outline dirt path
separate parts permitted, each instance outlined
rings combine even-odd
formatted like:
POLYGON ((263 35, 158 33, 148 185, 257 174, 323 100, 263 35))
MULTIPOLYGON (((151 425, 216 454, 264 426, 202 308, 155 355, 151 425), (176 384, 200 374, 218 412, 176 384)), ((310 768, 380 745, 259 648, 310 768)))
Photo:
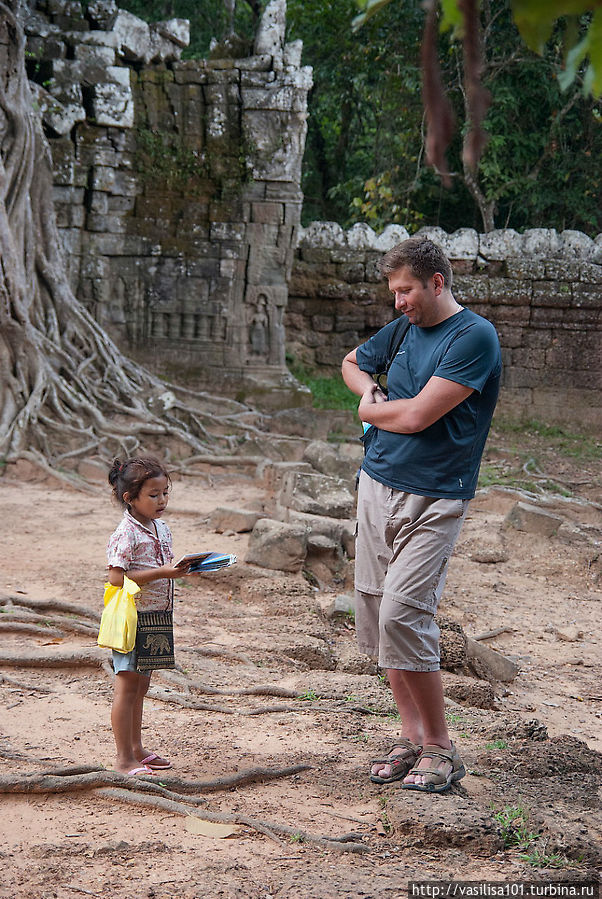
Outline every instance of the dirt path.
MULTIPOLYGON (((165 809, 135 807, 93 792, 2 796, 0 897, 100 896, 192 899, 196 897, 376 897, 403 897, 409 880, 582 880, 594 876, 602 834, 599 788, 602 773, 598 625, 602 585, 599 557, 600 513, 594 506, 559 500, 544 510, 561 516, 564 524, 552 538, 504 527, 504 517, 521 496, 494 489, 477 495, 452 564, 442 612, 472 637, 499 630, 497 636, 480 641, 518 662, 521 671, 512 683, 489 685, 458 674, 445 674, 448 694, 458 696, 458 685, 481 686, 482 708, 448 700, 449 723, 470 773, 451 793, 435 798, 370 784, 366 765, 400 729, 387 688, 356 654, 352 621, 324 614, 336 594, 350 590, 350 564, 332 581, 313 586, 302 574, 285 574, 244 564, 248 534, 214 534, 206 519, 216 505, 268 509, 270 500, 264 480, 217 469, 200 477, 175 480, 167 521, 173 530, 175 555, 206 548, 236 553, 241 562, 234 568, 179 587, 176 621, 177 659, 189 678, 225 693, 202 693, 158 676, 154 685, 210 707, 198 710, 155 699, 148 700, 144 723, 148 748, 170 755, 175 765, 169 776, 201 782, 257 767, 280 769, 303 763, 311 767, 294 776, 213 792, 197 810, 234 813, 324 836, 348 835, 367 852, 348 852, 281 834, 279 842, 245 825, 225 840, 196 834, 189 818, 165 809), (240 693, 263 685, 288 689, 304 698, 240 693), (504 845, 503 824, 514 815, 515 846, 504 845)), ((5 532, 1 594, 37 600, 53 598, 100 610, 106 541, 120 516, 103 485, 90 496, 43 481, 8 475, 0 479, 5 532)), ((16 668, 0 664, 0 748, 3 778, 69 765, 113 765, 113 745, 110 724, 111 679, 94 667, 16 668)), ((19 608, 0 607, 1 654, 58 655, 75 649, 94 653, 95 639, 87 635, 40 636, 5 629, 19 608)), ((600 465, 591 467, 581 496, 600 500, 600 465)))

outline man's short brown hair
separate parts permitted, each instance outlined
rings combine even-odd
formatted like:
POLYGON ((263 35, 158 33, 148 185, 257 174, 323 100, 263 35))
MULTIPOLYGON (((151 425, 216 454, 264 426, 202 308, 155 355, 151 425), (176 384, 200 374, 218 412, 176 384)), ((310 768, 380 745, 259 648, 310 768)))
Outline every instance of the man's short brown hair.
POLYGON ((381 274, 386 278, 406 266, 410 271, 413 277, 418 278, 424 286, 435 273, 439 273, 443 276, 445 288, 451 288, 453 276, 450 262, 439 245, 427 238, 413 237, 398 244, 386 253, 380 261, 381 274))

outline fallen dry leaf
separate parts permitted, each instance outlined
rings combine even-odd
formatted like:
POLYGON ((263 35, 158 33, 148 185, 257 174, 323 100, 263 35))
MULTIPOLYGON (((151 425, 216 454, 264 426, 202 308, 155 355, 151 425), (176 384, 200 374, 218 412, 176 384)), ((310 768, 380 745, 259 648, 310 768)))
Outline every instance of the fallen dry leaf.
POLYGON ((186 816, 184 823, 185 829, 189 832, 194 834, 218 838, 225 838, 235 833, 240 829, 234 825, 211 822, 194 815, 186 816))

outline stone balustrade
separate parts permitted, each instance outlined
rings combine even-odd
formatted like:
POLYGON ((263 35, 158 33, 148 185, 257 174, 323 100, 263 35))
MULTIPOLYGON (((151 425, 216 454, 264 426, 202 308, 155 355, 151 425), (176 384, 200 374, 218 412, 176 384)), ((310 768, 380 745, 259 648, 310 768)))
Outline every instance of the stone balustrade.
MULTIPOLYGON (((480 234, 472 229, 461 229, 449 235, 440 228, 424 228, 418 232, 441 244, 453 264, 455 299, 490 320, 496 326, 503 350, 504 374, 500 411, 519 418, 533 418, 595 429, 602 425, 602 234, 593 239, 580 232, 533 228, 521 234, 509 229, 480 234)), ((285 321, 288 352, 309 368, 331 373, 339 370, 343 355, 393 318, 392 298, 380 275, 378 263, 382 254, 409 235, 403 226, 390 225, 378 236, 367 224, 356 224, 346 232, 336 223, 313 222, 301 232, 289 289, 289 300, 285 321)))

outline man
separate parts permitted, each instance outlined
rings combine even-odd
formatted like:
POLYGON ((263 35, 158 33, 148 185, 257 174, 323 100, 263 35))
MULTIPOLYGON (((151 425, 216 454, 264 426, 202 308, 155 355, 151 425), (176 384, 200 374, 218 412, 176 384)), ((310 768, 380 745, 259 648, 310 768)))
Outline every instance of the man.
POLYGON ((355 574, 358 647, 385 668, 402 723, 402 732, 387 755, 371 763, 371 781, 384 784, 402 779, 402 788, 441 793, 466 772, 447 731, 439 660, 439 629, 434 619, 444 585, 448 562, 475 490, 481 458, 499 390, 502 354, 493 324, 458 304, 452 294, 452 267, 440 247, 428 239, 417 237, 402 242, 384 256, 380 266, 395 300, 395 308, 411 323, 387 374, 387 397, 371 377, 387 368, 392 322, 346 356, 341 369, 347 387, 361 397, 358 410, 361 421, 375 426, 360 473, 358 499, 358 531, 355 574))

